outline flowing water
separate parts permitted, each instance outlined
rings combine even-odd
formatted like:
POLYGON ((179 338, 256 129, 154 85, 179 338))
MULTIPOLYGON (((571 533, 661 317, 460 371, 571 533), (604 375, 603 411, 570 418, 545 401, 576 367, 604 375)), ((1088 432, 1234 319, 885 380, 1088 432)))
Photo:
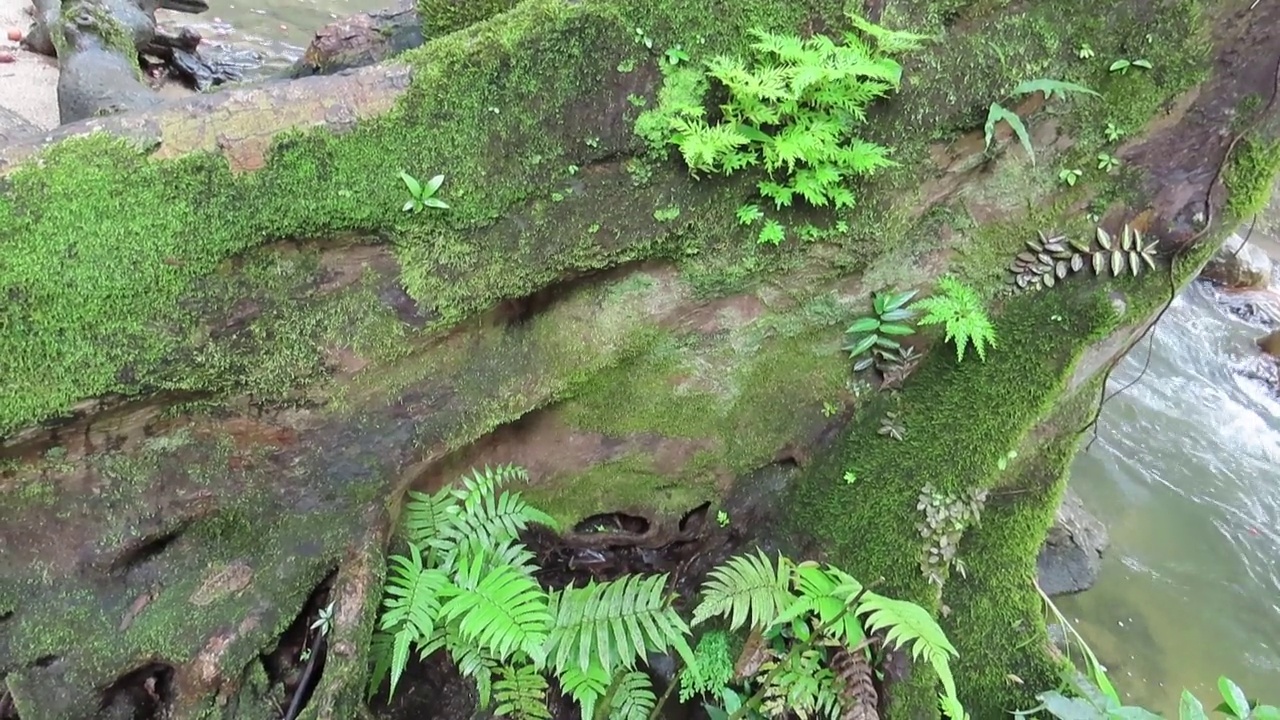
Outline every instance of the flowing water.
POLYGON ((300 57, 316 30, 338 18, 358 13, 386 9, 397 4, 397 0, 209 0, 210 11, 197 16, 159 10, 156 18, 165 26, 187 26, 199 32, 208 45, 229 47, 236 50, 251 50, 259 55, 265 72, 286 68, 300 57))
MULTIPOLYGON (((1157 327, 1146 373, 1138 383, 1108 402, 1102 413, 1098 438, 1087 453, 1082 449, 1072 468, 1072 484, 1088 508, 1108 527, 1112 541, 1095 588, 1057 603, 1107 666, 1124 698, 1175 718, 1181 688, 1192 689, 1208 706, 1219 701, 1215 688, 1218 675, 1228 675, 1251 694, 1271 703, 1280 703, 1280 399, 1256 375, 1272 371, 1253 343, 1273 327, 1243 320, 1227 306, 1243 302, 1243 296, 1228 296, 1197 282, 1180 294, 1157 327)), ((1109 392, 1136 378, 1148 358, 1145 340, 1115 369, 1109 392)))

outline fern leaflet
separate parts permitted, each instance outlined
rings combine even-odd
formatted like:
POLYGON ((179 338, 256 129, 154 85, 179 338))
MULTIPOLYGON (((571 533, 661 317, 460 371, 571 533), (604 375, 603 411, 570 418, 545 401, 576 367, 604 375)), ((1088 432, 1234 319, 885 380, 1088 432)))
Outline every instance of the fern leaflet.
POLYGON ((541 655, 552 617, 548 610, 546 594, 528 574, 508 565, 502 565, 489 569, 484 562, 486 553, 478 552, 469 563, 460 568, 457 585, 445 588, 444 594, 451 596, 441 609, 441 614, 452 622, 458 620, 460 634, 503 661, 518 650, 537 660, 541 655))
POLYGON ((755 556, 745 555, 732 558, 723 565, 711 571, 709 580, 702 587, 703 599, 694 611, 692 624, 696 625, 712 617, 723 616, 730 618, 730 630, 736 630, 749 620, 752 626, 768 627, 778 615, 796 600, 790 591, 791 562, 780 555, 776 568, 770 559, 761 551, 755 556))
POLYGON ((936 296, 919 300, 911 307, 924 313, 918 322, 923 325, 936 324, 945 324, 947 341, 954 341, 957 351, 957 360, 962 362, 966 346, 972 344, 981 360, 985 360, 987 346, 996 347, 996 338, 994 328, 976 292, 952 277, 944 277, 938 282, 942 293, 936 296))
POLYGON ((501 717, 508 717, 514 720, 550 720, 551 714, 546 703, 547 681, 533 665, 523 665, 515 668, 504 666, 499 669, 498 676, 493 685, 494 694, 497 704, 494 714, 501 717))
POLYGON ((594 663, 584 670, 576 665, 570 665, 557 675, 562 691, 580 705, 582 720, 592 720, 595 715, 596 703, 608 692, 611 676, 600 664, 594 663))
POLYGON ((621 677, 614 692, 608 720, 648 720, 657 703, 651 680, 647 673, 640 671, 630 671, 621 677))

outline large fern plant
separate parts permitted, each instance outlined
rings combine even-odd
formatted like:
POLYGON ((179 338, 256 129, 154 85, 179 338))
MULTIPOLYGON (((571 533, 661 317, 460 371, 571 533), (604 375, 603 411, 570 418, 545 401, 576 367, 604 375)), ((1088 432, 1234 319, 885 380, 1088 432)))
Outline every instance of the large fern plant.
POLYGON ((457 485, 431 495, 411 491, 402 523, 409 554, 392 556, 384 592, 383 611, 377 628, 370 695, 390 676, 389 694, 393 695, 412 654, 423 657, 445 650, 463 675, 476 681, 482 707, 496 706, 494 713, 518 720, 545 720, 551 716, 547 708, 548 674, 558 680, 562 690, 579 704, 584 720, 605 714, 613 720, 640 720, 655 703, 647 674, 636 671, 650 653, 678 652, 689 663, 693 656, 686 640, 690 628, 671 606, 664 575, 625 577, 614 581, 547 592, 536 581, 532 553, 518 541, 518 534, 533 522, 555 528, 555 520, 526 503, 519 493, 502 489, 510 481, 528 479, 525 471, 512 465, 472 472, 457 485))
POLYGON ((637 132, 654 141, 675 143, 692 173, 728 174, 761 164, 770 176, 757 185, 762 196, 773 200, 778 208, 790 206, 798 195, 813 206, 851 207, 855 197, 846 182, 895 164, 888 156, 889 149, 858 137, 857 126, 865 121, 868 105, 899 87, 903 70, 891 55, 918 48, 924 36, 885 29, 853 14, 849 17, 857 31, 844 33, 838 41, 821 34, 806 39, 754 29, 750 57, 719 56, 707 62, 705 75, 692 75, 688 70, 670 74, 658 108, 637 119, 637 132), (714 118, 705 109, 711 78, 728 90, 728 99, 714 118))
POLYGON ((694 663, 684 671, 685 695, 703 691, 714 699, 708 706, 713 718, 737 720, 745 715, 776 717, 792 713, 802 718, 874 717, 875 699, 870 680, 872 655, 869 634, 882 630, 886 644, 908 650, 915 660, 929 663, 941 680, 940 708, 950 719, 968 719, 960 703, 949 661, 957 653, 936 621, 920 605, 875 594, 840 569, 811 562, 794 563, 781 555, 776 563, 762 553, 736 557, 711 572, 693 616, 693 626, 720 617, 731 631, 746 627, 750 634, 737 672, 754 680, 754 692, 746 699, 729 688, 722 668, 724 651, 716 647, 704 654, 701 642, 694 663))

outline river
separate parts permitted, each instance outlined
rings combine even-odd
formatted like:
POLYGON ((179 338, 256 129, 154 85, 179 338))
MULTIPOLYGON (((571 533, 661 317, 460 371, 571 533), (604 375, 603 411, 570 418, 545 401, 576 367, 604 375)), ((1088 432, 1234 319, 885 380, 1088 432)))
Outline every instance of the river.
MULTIPOLYGON (((1192 690, 1209 706, 1217 703, 1216 678, 1224 673, 1261 700, 1280 704, 1280 401, 1260 382, 1239 373, 1264 367, 1253 340, 1273 328, 1243 320, 1226 307, 1239 300, 1196 282, 1181 293, 1158 326, 1144 377, 1135 385, 1108 402, 1103 411, 1097 440, 1073 462, 1071 483, 1088 508, 1108 527, 1112 540, 1096 586, 1083 594, 1059 599, 1058 605, 1106 664, 1125 699, 1177 718, 1177 699, 1183 686, 1192 690)), ((1110 391, 1137 378, 1148 356, 1145 340, 1114 371, 1110 391)))

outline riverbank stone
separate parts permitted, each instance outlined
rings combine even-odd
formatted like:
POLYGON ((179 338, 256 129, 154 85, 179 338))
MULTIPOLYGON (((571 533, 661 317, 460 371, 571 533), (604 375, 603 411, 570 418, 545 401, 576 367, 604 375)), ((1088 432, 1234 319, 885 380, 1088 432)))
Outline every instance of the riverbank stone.
POLYGON ((1213 259, 1209 262, 1201 273, 1201 277, 1221 286, 1232 289, 1250 289, 1266 287, 1270 282, 1273 264, 1271 259, 1263 249, 1247 243, 1239 235, 1231 234, 1213 259))
POLYGON ((1104 525, 1089 513, 1080 499, 1072 490, 1068 489, 1037 560, 1038 582, 1045 593, 1050 596, 1068 595, 1089 589, 1096 582, 1103 553, 1109 544, 1109 537, 1104 525))

